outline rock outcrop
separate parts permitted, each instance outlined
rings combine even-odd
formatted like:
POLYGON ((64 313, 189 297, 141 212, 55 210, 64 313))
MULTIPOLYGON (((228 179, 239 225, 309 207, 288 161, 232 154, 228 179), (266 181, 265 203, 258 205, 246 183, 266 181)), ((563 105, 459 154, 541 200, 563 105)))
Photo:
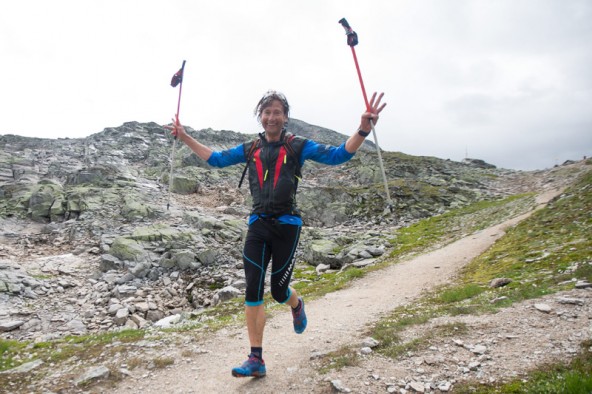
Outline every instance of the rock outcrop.
MULTIPOLYGON (((243 166, 213 169, 181 145, 174 159, 173 188, 169 201, 170 156, 172 140, 159 124, 130 122, 80 139, 45 139, 0 135, 0 332, 7 338, 49 339, 58 336, 126 327, 141 328, 166 318, 204 309, 240 295, 244 289, 242 250, 250 199, 247 188, 237 189, 243 166)), ((389 238, 393 229, 479 200, 491 199, 544 187, 547 172, 528 173, 466 164, 430 157, 416 157, 394 152, 383 152, 390 193, 395 205, 386 210, 381 176, 374 148, 369 141, 355 158, 341 166, 331 167, 311 162, 305 164, 298 200, 305 224, 296 256, 298 262, 314 266, 317 273, 370 264, 383 256, 390 246, 389 238)), ((187 129, 191 134, 214 149, 229 148, 255 137, 228 131, 187 129)), ((292 119, 291 131, 327 144, 340 144, 348 137, 292 119)))

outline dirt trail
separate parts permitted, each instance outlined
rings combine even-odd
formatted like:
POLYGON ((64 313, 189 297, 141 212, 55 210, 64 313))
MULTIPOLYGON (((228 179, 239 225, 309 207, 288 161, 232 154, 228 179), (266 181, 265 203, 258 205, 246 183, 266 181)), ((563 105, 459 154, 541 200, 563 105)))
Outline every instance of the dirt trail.
MULTIPOLYGON (((230 369, 245 360, 249 347, 246 328, 233 328, 221 330, 199 343, 187 343, 185 347, 179 349, 175 364, 171 367, 150 372, 132 370, 132 376, 125 379, 111 392, 118 393, 217 393, 242 392, 246 393, 319 392, 327 389, 326 384, 321 387, 309 359, 316 353, 324 353, 338 349, 343 346, 362 343, 365 329, 384 314, 419 297, 423 291, 450 281, 462 266, 483 252, 504 234, 504 230, 529 216, 531 212, 463 238, 437 250, 369 274, 344 290, 328 294, 320 299, 307 302, 306 307, 309 324, 306 332, 299 336, 293 332, 290 311, 277 313, 267 321, 264 343, 264 357, 267 367, 267 377, 260 379, 231 377, 230 369), (194 352, 188 357, 181 356, 184 351, 194 352)), ((543 204, 559 194, 560 190, 553 190, 539 196, 537 202, 543 204)))

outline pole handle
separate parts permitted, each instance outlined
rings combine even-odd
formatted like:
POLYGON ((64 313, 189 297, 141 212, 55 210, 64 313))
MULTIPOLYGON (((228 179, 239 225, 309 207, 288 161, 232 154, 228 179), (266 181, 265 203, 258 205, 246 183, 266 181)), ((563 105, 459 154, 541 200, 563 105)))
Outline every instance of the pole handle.
POLYGON ((355 47, 358 43, 358 38, 357 34, 351 27, 345 18, 342 18, 342 19, 338 21, 344 28, 347 36, 347 44, 351 47, 355 47))

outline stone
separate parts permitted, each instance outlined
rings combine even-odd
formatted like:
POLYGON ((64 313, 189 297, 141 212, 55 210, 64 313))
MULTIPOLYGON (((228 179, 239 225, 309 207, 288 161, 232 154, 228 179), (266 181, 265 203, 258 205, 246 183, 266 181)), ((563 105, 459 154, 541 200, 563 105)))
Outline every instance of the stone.
POLYGON ((316 266, 316 270, 317 274, 321 274, 326 272, 332 267, 328 264, 325 264, 321 263, 316 266))
POLYGON ((110 254, 121 260, 136 261, 134 262, 144 261, 148 261, 148 254, 141 244, 138 241, 124 237, 117 237, 114 241, 109 250, 110 254))
POLYGON ((496 278, 492 280, 491 280, 489 284, 489 287, 493 288, 497 288, 505 286, 512 282, 512 279, 508 278, 496 278))
POLYGON ((309 244, 305 246, 304 257, 308 263, 314 266, 318 266, 320 264, 325 264, 331 266, 331 268, 341 268, 343 264, 336 256, 342 248, 335 242, 328 239, 321 239, 319 240, 314 240, 309 244))
POLYGON ((98 366, 100 367, 95 367, 88 370, 82 375, 75 380, 75 384, 78 386, 83 385, 102 379, 109 377, 111 371, 107 367, 103 366, 98 366))
POLYGON ((539 303, 535 303, 537 304, 534 304, 535 309, 539 311, 547 314, 551 312, 552 310, 551 306, 547 305, 549 304, 539 303))
POLYGON ((164 318, 160 320, 155 323, 154 324, 155 327, 164 328, 169 328, 173 325, 178 324, 181 320, 181 316, 180 314, 176 314, 164 318))
POLYGON ((244 294, 244 292, 231 286, 226 286, 218 291, 214 296, 212 300, 214 306, 218 304, 240 296, 244 294))
POLYGON ((142 278, 146 277, 151 268, 151 264, 147 262, 139 262, 129 269, 129 270, 132 275, 137 278, 142 278))
POLYGON ((363 355, 368 355, 372 353, 373 352, 372 348, 368 347, 363 347, 360 349, 360 353, 363 355))
POLYGON ((350 393, 351 391, 351 389, 347 388, 342 382, 341 380, 337 379, 331 381, 331 384, 334 390, 341 393, 350 393))
POLYGON ((557 302, 561 304, 565 304, 578 305, 580 306, 584 305, 584 301, 581 299, 566 297, 559 297, 558 299, 557 297, 557 302))
POLYGON ((471 353, 472 352, 476 354, 485 354, 487 351, 487 347, 483 345, 476 345, 471 349, 471 353))
POLYGON ((409 384, 409 388, 415 392, 422 393, 426 392, 425 391, 425 386, 423 383, 415 381, 411 381, 409 384))
POLYGON ((18 320, 11 320, 13 321, 8 321, 0 322, 0 332, 7 332, 12 331, 18 328, 23 325, 26 321, 18 320))
POLYGON ((141 329, 147 326, 148 324, 148 320, 147 322, 144 318, 137 314, 133 314, 131 317, 131 319, 137 326, 137 328, 141 329))
POLYGON ((362 345, 364 347, 374 348, 378 346, 380 342, 375 339, 370 337, 368 337, 363 340, 362 345))
POLYGON ((123 308, 122 308, 117 311, 113 320, 115 324, 120 325, 124 325, 126 322, 129 315, 129 310, 125 307, 123 308))
POLYGON ((44 361, 40 359, 36 359, 36 360, 24 363, 17 367, 4 371, 0 372, 0 374, 24 373, 27 373, 37 368, 42 365, 44 361))
POLYGON ((121 260, 114 256, 109 254, 102 254, 101 257, 99 268, 102 272, 106 272, 112 270, 117 270, 123 268, 123 264, 121 260))
POLYGON ((163 319, 164 319, 165 315, 163 311, 159 310, 148 310, 150 311, 146 312, 146 319, 152 322, 157 322, 163 319))

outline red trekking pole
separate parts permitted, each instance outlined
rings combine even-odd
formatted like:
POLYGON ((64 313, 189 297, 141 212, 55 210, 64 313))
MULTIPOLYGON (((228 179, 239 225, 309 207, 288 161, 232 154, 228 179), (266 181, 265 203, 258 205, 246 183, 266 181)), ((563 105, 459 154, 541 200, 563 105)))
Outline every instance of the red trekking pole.
MULTIPOLYGON (((362 77, 357 57, 356 52, 354 47, 358 44, 358 37, 356 32, 351 27, 345 18, 343 18, 338 22, 344 27, 347 37, 347 44, 350 46, 357 72, 363 96, 367 111, 371 110, 368 100, 362 77)), ((385 188, 387 206, 392 212, 392 202, 390 196, 386 175, 380 150, 378 143, 373 121, 370 121, 373 136, 376 147, 385 188)))
MULTIPOLYGON (((177 109, 175 120, 177 122, 179 121, 180 103, 181 102, 182 86, 184 69, 186 61, 183 60, 182 66, 177 73, 175 73, 171 80, 171 86, 175 87, 179 84, 179 89, 177 109)), ((167 210, 169 209, 170 205, 171 192, 173 187, 173 178, 174 158, 177 139, 175 134, 171 155, 171 166, 169 180, 169 188, 167 206, 167 210)))

